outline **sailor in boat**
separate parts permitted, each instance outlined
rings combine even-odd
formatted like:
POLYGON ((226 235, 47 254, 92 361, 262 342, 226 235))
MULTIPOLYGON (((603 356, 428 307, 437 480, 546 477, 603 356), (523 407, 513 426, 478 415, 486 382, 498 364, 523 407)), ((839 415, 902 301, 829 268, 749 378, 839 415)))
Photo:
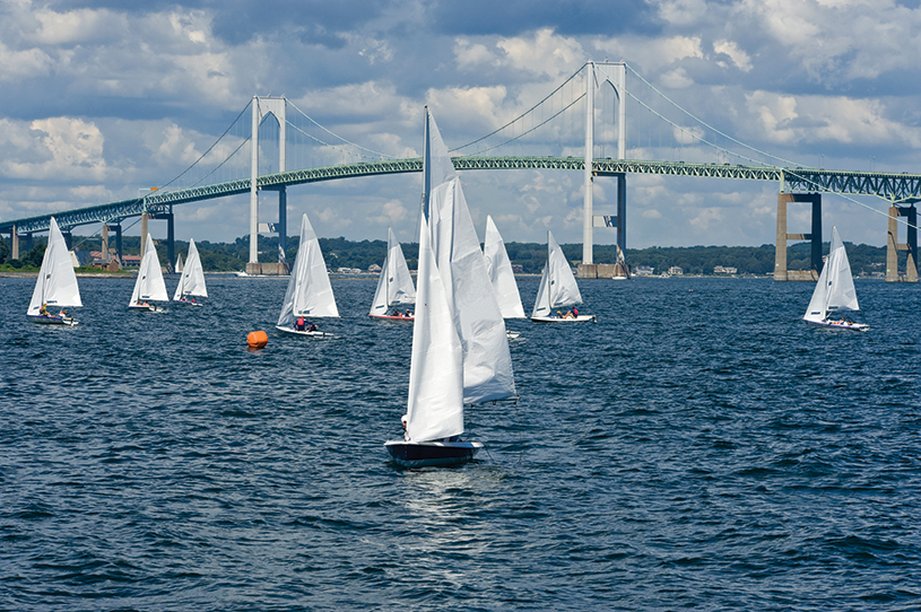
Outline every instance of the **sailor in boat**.
POLYGON ((318 331, 318 327, 315 323, 307 321, 303 315, 294 320, 293 326, 295 331, 302 332, 313 332, 318 331))
MULTIPOLYGON (((406 442, 411 441, 407 430, 408 422, 408 414, 404 414, 401 418, 401 423, 403 431, 403 437, 406 442)), ((459 435, 452 436, 433 440, 431 441, 435 442, 458 442, 462 440, 459 435)))
POLYGON ((39 316, 51 319, 64 319, 67 313, 65 309, 61 309, 57 314, 55 314, 48 310, 47 303, 43 303, 39 311, 39 316))

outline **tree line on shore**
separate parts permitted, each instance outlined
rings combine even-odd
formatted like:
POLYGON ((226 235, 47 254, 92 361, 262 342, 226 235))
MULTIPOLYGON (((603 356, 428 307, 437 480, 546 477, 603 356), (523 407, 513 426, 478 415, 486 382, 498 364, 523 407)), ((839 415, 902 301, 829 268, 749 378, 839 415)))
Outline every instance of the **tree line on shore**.
MULTIPOLYGON (((681 267, 685 274, 713 275, 715 267, 735 268, 741 275, 764 275, 773 273, 775 250, 771 243, 758 246, 721 246, 653 247, 626 250, 626 258, 631 270, 641 266, 652 268, 656 274, 665 273, 671 265, 681 267)), ((319 239, 328 267, 334 271, 340 268, 367 270, 372 266, 382 264, 386 251, 386 240, 353 241, 338 237, 319 239)), ((205 270, 214 272, 243 270, 248 259, 249 240, 247 235, 228 243, 204 241, 196 242, 205 270)), ((880 275, 885 269, 885 247, 846 243, 852 271, 859 276, 880 275)), ((546 245, 541 243, 506 242, 509 257, 518 272, 539 274, 546 259, 546 245)), ((37 269, 40 265, 45 246, 45 239, 36 239, 19 260, 12 260, 8 241, 0 239, 0 270, 37 269)), ((788 269, 808 269, 810 265, 810 243, 803 242, 791 245, 788 250, 788 269)), ((278 238, 263 236, 260 240, 260 260, 276 261, 278 252, 278 238)), ((75 251, 85 259, 89 252, 101 249, 99 237, 82 238, 75 236, 75 251)), ((595 263, 615 262, 615 246, 608 244, 594 246, 595 263)), ((581 260, 582 248, 580 243, 561 245, 566 256, 574 265, 581 260)), ((405 243, 403 247, 409 268, 416 269, 416 243, 405 243)), ((123 240, 124 253, 139 253, 139 238, 125 236, 123 240)), ((297 236, 287 240, 286 258, 293 263, 297 248, 297 236)), ((162 265, 167 266, 165 241, 159 241, 158 251, 162 265)), ((189 243, 176 240, 176 253, 185 255, 189 243)))

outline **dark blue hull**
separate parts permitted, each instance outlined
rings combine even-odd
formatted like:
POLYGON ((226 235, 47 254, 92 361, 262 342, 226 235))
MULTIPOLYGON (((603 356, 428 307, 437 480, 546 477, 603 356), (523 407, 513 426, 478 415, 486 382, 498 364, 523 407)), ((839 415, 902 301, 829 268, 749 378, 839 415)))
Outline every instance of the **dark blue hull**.
POLYGON ((422 443, 398 441, 388 441, 385 445, 392 458, 399 466, 406 467, 444 466, 460 465, 471 460, 483 445, 479 442, 460 441, 456 442, 426 442, 422 443))

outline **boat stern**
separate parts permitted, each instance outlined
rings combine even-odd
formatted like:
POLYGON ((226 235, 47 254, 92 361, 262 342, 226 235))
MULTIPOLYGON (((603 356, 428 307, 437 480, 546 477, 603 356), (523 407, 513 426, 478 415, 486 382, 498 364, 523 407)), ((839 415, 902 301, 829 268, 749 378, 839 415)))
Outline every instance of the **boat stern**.
POLYGON ((384 443, 394 463, 405 468, 411 468, 433 466, 451 466, 464 464, 472 460, 480 448, 484 446, 481 442, 473 441, 448 441, 416 442, 400 440, 394 440, 384 443))

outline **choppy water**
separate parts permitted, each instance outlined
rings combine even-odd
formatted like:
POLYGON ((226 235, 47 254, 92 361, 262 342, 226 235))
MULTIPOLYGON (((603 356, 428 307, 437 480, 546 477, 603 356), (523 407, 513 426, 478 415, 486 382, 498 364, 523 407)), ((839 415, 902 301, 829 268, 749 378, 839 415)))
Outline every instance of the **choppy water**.
MULTIPOLYGON (((285 281, 209 277, 210 303, 203 309, 173 307, 165 316, 127 312, 131 280, 80 279, 84 303, 77 329, 55 329, 30 325, 24 318, 33 279, 0 279, 0 364, 0 609, 302 609, 306 608, 541 609, 904 609, 921 607, 921 400, 918 286, 857 283, 869 334, 816 329, 799 321, 813 287, 760 280, 689 279, 581 282, 588 309, 600 316, 597 325, 543 326, 512 322, 525 336, 511 345, 520 402, 468 410, 468 429, 488 446, 477 462, 455 469, 398 470, 389 464, 382 442, 397 435, 405 405, 411 325, 370 321, 366 316, 376 280, 333 279, 343 319, 324 325, 341 336, 326 342, 279 336, 271 328, 283 295, 285 281), (247 330, 270 329, 268 349, 253 353, 244 348, 247 330)), ((536 278, 519 282, 527 306, 536 292, 536 278)))

